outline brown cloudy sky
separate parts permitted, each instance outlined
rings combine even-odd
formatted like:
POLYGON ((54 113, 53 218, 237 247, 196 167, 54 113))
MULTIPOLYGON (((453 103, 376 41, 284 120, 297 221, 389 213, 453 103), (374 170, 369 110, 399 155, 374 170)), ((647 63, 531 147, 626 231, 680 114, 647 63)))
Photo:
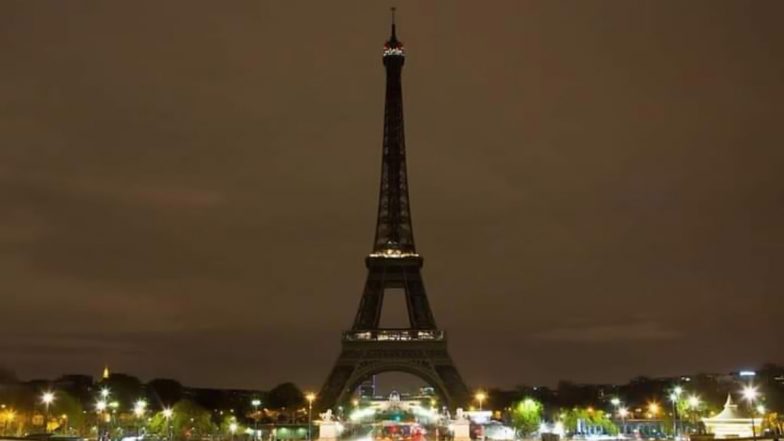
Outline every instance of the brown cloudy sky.
MULTIPOLYGON (((103 364, 147 378, 166 375, 194 385, 265 387, 286 379, 318 388, 338 352, 339 334, 352 320, 364 280, 363 257, 371 247, 379 171, 384 78, 379 51, 388 31, 388 2, 118 2, 2 1, 0 13, 0 362, 27 378, 70 372, 97 372, 103 364)), ((506 386, 557 381, 620 381, 637 374, 664 375, 696 371, 726 371, 784 359, 781 340, 784 272, 784 3, 775 1, 399 2, 399 35, 408 48, 404 88, 414 223, 431 302, 439 324, 450 332, 452 353, 469 384, 506 386)))

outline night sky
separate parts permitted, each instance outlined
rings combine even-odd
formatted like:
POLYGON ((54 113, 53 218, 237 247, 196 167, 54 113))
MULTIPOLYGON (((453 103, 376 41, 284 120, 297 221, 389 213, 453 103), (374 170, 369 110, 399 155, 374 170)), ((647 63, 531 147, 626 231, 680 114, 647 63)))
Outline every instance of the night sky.
MULTIPOLYGON (((104 365, 145 378, 174 377, 189 385, 265 388, 288 379, 313 390, 321 385, 339 352, 340 333, 352 323, 366 275, 363 258, 372 248, 380 167, 384 87, 381 47, 389 32, 389 2, 50 2, 2 1, 0 9, 0 361, 26 379, 76 372, 97 374, 104 365)), ((705 371, 728 371, 783 360, 782 325, 784 270, 784 2, 712 1, 398 2, 398 34, 408 50, 403 74, 409 171, 414 227, 430 301, 439 326, 449 331, 451 354, 469 385, 554 384, 559 378, 590 382, 623 381, 640 374, 658 376, 705 371)))

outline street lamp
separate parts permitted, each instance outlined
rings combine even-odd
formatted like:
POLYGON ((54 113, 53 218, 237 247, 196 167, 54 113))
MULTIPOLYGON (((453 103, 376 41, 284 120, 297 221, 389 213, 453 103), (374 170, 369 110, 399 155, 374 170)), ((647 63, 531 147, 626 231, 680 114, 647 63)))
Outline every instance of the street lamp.
POLYGON ((621 418, 622 422, 622 435, 625 436, 626 432, 626 425, 625 421, 627 416, 629 412, 627 408, 625 407, 621 407, 618 409, 618 413, 621 418))
POLYGON ((680 386, 676 386, 673 390, 669 397, 671 401, 672 405, 673 413, 673 430, 674 438, 678 438, 678 413, 677 404, 679 400, 681 393, 682 395, 683 390, 680 386))
POLYGON ((261 400, 257 399, 252 399, 251 403, 254 409, 254 440, 258 440, 258 418, 259 420, 258 408, 261 404, 261 400))
POLYGON ((45 433, 49 433, 48 432, 49 408, 55 399, 54 392, 48 391, 43 393, 41 400, 45 406, 45 416, 44 423, 45 433))
POLYGON ((162 412, 163 415, 167 423, 167 439, 171 441, 172 436, 171 429, 171 421, 173 414, 173 410, 170 408, 164 408, 162 412))
POLYGON ((306 394, 306 398, 308 402, 308 441, 312 441, 312 406, 313 402, 316 398, 315 394, 311 392, 306 394))
POLYGON ((97 425, 98 431, 98 439, 101 440, 103 439, 102 432, 101 428, 102 428, 103 413, 104 413, 107 407, 107 402, 104 400, 98 400, 95 406, 98 419, 97 425))
POLYGON ((698 407, 701 405, 701 401, 698 396, 691 394, 687 399, 687 406, 690 412, 690 419, 692 424, 696 424, 697 419, 696 416, 696 412, 698 411, 698 407))
POLYGON ((235 422, 231 422, 229 426, 229 429, 232 437, 232 441, 235 437, 235 434, 238 427, 237 423, 235 422))
POLYGON ((481 411, 483 410, 482 406, 484 401, 487 397, 487 396, 485 392, 480 390, 475 395, 475 399, 478 401, 479 405, 479 410, 481 411))
POLYGON ((144 415, 147 404, 145 400, 140 399, 135 403, 133 411, 139 421, 138 420, 137 433, 137 438, 141 433, 142 423, 142 419, 144 415))
POLYGON ((748 401, 749 405, 752 409, 751 416, 751 423, 753 439, 756 440, 756 432, 754 418, 754 402, 758 395, 757 389, 751 385, 745 386, 742 392, 744 399, 748 401))

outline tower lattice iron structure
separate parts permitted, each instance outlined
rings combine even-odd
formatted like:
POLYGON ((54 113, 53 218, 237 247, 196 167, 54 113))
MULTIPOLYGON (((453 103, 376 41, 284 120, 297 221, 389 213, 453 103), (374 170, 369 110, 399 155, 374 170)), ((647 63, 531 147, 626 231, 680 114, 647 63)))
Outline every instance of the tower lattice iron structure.
MULTIPOLYGON (((469 403, 469 391, 454 364, 447 350, 446 332, 437 328, 426 294, 421 273, 423 259, 416 251, 411 218, 406 167, 401 74, 405 59, 403 44, 397 39, 393 15, 390 39, 384 44, 383 61, 386 71, 386 87, 381 181, 377 222, 373 250, 365 259, 368 274, 359 307, 351 330, 343 333, 341 353, 318 397, 319 408, 327 409, 346 401, 360 384, 373 375, 390 371, 405 372, 415 375, 434 387, 447 406, 453 407, 469 403), (396 329, 382 328, 380 322, 385 293, 389 289, 402 290, 406 301, 409 327, 396 329)), ((390 295, 400 295, 393 291, 390 295)))

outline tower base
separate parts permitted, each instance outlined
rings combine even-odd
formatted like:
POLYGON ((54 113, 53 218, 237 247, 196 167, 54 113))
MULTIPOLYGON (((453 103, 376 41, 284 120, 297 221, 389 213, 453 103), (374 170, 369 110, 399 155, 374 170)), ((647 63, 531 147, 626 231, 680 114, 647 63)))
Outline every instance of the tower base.
POLYGON ((351 331, 344 333, 341 353, 319 395, 317 404, 320 409, 329 409, 349 400, 352 394, 361 383, 373 375, 388 372, 404 372, 418 377, 436 390, 444 405, 452 409, 470 403, 470 393, 458 372, 447 350, 447 344, 444 332, 436 330, 406 330, 383 330, 351 331))

